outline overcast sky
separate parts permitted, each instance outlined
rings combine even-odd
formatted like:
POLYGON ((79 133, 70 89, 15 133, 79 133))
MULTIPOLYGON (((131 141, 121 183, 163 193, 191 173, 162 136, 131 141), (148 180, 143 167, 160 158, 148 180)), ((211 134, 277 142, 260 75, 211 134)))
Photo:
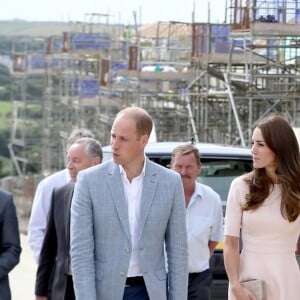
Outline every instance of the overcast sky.
MULTIPOLYGON (((208 3, 210 3, 210 22, 223 22, 225 18, 225 4, 231 1, 221 0, 108 0, 104 1, 98 0, 53 0, 49 1, 37 0, 6 0, 0 11, 0 20, 20 19, 34 21, 87 21, 90 17, 90 13, 103 14, 110 14, 109 21, 111 23, 134 24, 133 10, 136 12, 137 22, 142 24, 160 21, 169 21, 192 22, 192 11, 195 10, 195 22, 208 22, 208 3)), ((102 16, 99 21, 107 22, 106 17, 102 16)))

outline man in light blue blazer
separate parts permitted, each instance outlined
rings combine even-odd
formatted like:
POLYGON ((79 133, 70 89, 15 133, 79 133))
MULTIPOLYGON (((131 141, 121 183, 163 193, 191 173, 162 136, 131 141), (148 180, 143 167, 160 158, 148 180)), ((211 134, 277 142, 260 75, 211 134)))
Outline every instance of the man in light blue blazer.
POLYGON ((179 174, 152 162, 145 157, 144 149, 149 139, 153 123, 149 114, 143 109, 136 107, 130 107, 122 110, 118 113, 111 128, 111 143, 113 160, 80 172, 75 187, 71 209, 71 261, 76 300, 183 300, 187 299, 188 272, 187 265, 188 259, 184 196, 182 184, 179 174))

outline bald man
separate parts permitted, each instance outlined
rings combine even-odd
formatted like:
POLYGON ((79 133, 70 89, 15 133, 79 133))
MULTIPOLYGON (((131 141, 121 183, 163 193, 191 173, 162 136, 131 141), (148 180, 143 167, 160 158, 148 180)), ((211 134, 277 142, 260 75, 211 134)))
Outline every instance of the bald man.
POLYGON ((122 110, 118 113, 112 125, 110 142, 112 149, 113 160, 81 172, 78 177, 74 192, 71 210, 71 261, 75 292, 77 300, 147 300, 151 299, 160 300, 183 300, 187 298, 188 271, 187 266, 188 259, 184 196, 182 183, 179 174, 152 162, 145 157, 144 150, 148 142, 153 124, 152 119, 146 111, 137 107, 130 107, 122 110), (165 256, 164 245, 166 250, 168 265, 168 275, 165 266, 165 256))

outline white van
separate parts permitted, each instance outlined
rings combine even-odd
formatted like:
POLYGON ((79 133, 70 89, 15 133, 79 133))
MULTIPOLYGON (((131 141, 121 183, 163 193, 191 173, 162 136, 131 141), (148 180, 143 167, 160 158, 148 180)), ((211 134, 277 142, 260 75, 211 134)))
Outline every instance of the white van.
MULTIPOLYGON (((221 197, 223 204, 223 209, 225 214, 227 194, 232 180, 236 177, 252 170, 252 158, 250 149, 245 148, 205 143, 196 143, 195 146, 199 149, 201 156, 202 170, 199 177, 199 181, 213 188, 221 197)), ((223 256, 223 245, 220 243, 211 258, 210 266, 213 276, 213 281, 211 299, 214 300, 226 300, 228 291, 228 281, 224 265, 223 256)), ((184 142, 156 142, 147 144, 145 151, 148 158, 166 167, 170 167, 171 155, 174 148, 179 145, 184 144, 184 142)), ((111 146, 104 146, 103 151, 104 161, 111 158, 111 146)))

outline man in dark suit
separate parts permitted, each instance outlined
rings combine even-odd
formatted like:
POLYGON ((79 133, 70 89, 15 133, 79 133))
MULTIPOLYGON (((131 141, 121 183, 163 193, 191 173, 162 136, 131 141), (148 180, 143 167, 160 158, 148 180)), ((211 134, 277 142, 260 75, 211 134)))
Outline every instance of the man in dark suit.
POLYGON ((0 190, 0 300, 11 300, 11 294, 8 275, 9 273, 19 262, 21 251, 19 232, 18 225, 18 221, 15 206, 13 202, 13 198, 11 194, 1 189, 0 190))
POLYGON ((47 295, 49 286, 49 281, 53 267, 55 270, 52 287, 52 294, 51 299, 56 300, 71 300, 75 299, 71 273, 69 252, 70 246, 70 209, 74 186, 78 172, 97 164, 101 163, 102 159, 102 151, 100 143, 96 140, 91 138, 81 138, 74 143, 67 151, 67 167, 72 181, 61 187, 53 190, 51 208, 49 214, 45 237, 43 243, 40 256, 36 279, 35 292, 37 300, 47 299, 47 295))

